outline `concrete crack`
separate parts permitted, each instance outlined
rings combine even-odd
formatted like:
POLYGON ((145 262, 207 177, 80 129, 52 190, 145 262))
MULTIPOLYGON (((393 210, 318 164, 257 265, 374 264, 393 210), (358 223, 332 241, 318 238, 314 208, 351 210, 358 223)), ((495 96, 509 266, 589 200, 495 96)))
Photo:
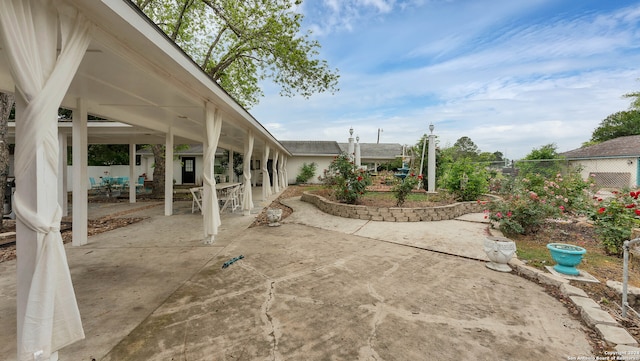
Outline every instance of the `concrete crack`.
POLYGON ((373 312, 373 317, 371 321, 371 332, 369 335, 366 346, 360 348, 358 360, 381 360, 381 358, 375 350, 373 343, 377 336, 377 331, 380 324, 382 323, 386 316, 384 304, 385 299, 377 292, 370 283, 367 285, 369 293, 377 302, 374 303, 374 307, 371 311, 373 312))
POLYGON ((272 346, 271 353, 272 359, 275 361, 280 361, 284 359, 278 350, 278 339, 281 333, 277 322, 269 312, 274 301, 275 281, 268 280, 266 283, 267 284, 267 288, 265 296, 265 301, 261 307, 261 318, 264 324, 265 337, 269 340, 272 346))

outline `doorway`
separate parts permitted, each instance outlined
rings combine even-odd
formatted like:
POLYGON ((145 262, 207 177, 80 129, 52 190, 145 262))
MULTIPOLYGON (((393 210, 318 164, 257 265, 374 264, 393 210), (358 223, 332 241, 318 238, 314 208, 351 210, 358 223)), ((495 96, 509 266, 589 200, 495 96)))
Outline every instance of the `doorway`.
POLYGON ((196 177, 195 170, 195 157, 182 157, 182 184, 195 184, 196 177))

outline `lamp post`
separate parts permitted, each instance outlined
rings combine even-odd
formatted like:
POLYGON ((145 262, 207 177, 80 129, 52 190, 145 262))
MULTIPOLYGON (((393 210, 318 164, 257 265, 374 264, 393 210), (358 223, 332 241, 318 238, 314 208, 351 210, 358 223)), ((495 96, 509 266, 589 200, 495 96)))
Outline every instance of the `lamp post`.
POLYGON ((432 123, 429 126, 430 133, 428 137, 429 139, 428 164, 427 174, 428 172, 427 192, 432 193, 436 193, 435 186, 435 172, 436 168, 435 145, 435 136, 433 133, 435 127, 432 123))
POLYGON ((354 131, 352 127, 350 127, 349 132, 350 135, 348 139, 348 156, 351 161, 354 161, 355 156, 354 152, 355 152, 354 146, 354 142, 353 133, 354 131))

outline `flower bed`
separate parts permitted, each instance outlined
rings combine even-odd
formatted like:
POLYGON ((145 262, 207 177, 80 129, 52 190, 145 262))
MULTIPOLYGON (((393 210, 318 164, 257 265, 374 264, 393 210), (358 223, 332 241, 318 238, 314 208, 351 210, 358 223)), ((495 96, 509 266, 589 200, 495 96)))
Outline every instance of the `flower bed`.
POLYGON ((390 207, 379 207, 355 205, 333 202, 319 195, 304 191, 301 200, 315 205, 319 209, 324 212, 333 215, 348 218, 378 221, 401 222, 438 221, 453 219, 462 215, 470 213, 482 213, 486 207, 486 202, 460 202, 442 206, 410 208, 390 207))

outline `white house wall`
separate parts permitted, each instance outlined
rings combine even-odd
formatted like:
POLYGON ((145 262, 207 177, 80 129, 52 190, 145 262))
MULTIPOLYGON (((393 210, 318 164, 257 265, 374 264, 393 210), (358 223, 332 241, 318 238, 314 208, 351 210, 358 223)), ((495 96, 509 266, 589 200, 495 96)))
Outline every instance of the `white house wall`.
POLYGON ((576 160, 569 162, 573 165, 580 165, 582 169, 581 172, 583 179, 587 179, 593 173, 629 173, 629 182, 628 187, 638 187, 638 158, 613 158, 611 159, 576 160))
POLYGON ((322 175, 325 169, 329 169, 328 168, 331 162, 335 158, 332 156, 295 156, 289 158, 286 165, 287 172, 288 176, 288 181, 290 185, 296 183, 296 178, 300 173, 302 167, 304 163, 308 164, 314 162, 317 164, 316 171, 313 178, 308 181, 308 183, 322 183, 318 180, 318 176, 322 175))

